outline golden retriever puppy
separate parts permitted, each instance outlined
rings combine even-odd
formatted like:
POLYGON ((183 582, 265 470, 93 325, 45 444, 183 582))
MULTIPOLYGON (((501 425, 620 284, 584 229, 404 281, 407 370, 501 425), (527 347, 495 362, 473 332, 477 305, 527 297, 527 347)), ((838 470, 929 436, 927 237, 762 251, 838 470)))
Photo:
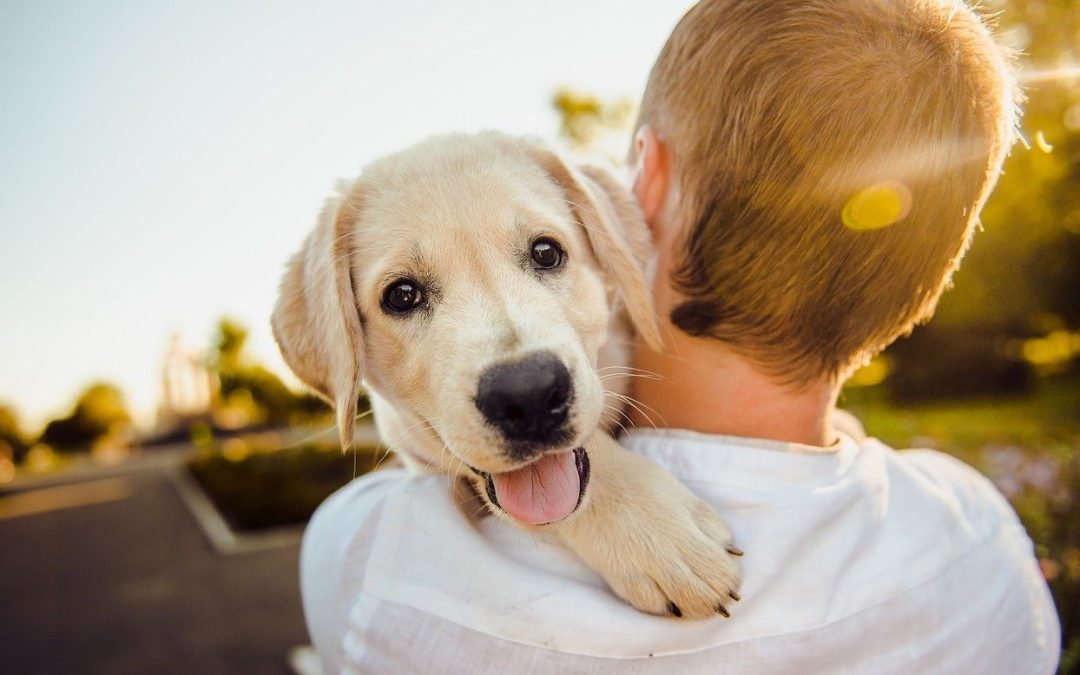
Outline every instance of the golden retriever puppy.
POLYGON ((575 168, 536 143, 490 133, 436 137, 369 165, 357 180, 328 201, 312 233, 288 265, 271 323, 284 358, 297 375, 333 403, 343 445, 350 445, 362 380, 370 394, 381 436, 412 468, 466 478, 493 512, 521 526, 550 528, 576 554, 600 573, 618 595, 645 612, 686 617, 725 615, 741 578, 729 529, 713 510, 655 464, 620 447, 605 430, 620 413, 620 392, 600 377, 604 366, 625 363, 629 339, 660 345, 643 268, 649 253, 648 231, 632 198, 611 178, 597 169, 575 168))

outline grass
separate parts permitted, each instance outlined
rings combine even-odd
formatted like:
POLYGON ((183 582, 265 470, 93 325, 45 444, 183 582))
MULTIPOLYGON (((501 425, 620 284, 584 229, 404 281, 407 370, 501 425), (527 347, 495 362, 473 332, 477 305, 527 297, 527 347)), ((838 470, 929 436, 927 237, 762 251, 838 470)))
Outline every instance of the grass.
POLYGON ((1022 398, 983 398, 910 405, 895 405, 887 402, 885 392, 879 389, 845 391, 840 405, 851 411, 862 421, 868 433, 897 448, 930 446, 952 454, 975 466, 980 466, 983 450, 992 446, 1013 446, 1066 461, 1080 449, 1080 378, 1041 381, 1033 394, 1022 398))

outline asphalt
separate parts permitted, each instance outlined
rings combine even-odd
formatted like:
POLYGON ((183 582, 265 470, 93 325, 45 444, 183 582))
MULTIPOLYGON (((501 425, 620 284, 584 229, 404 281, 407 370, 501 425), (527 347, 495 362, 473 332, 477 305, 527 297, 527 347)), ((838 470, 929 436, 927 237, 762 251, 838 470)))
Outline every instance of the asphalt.
POLYGON ((308 641, 301 610, 298 586, 298 552, 296 543, 226 557, 215 552, 178 495, 168 461, 143 470, 106 475, 85 475, 79 481, 26 489, 3 496, 0 512, 0 672, 15 674, 61 673, 144 674, 289 673, 287 650, 308 641))

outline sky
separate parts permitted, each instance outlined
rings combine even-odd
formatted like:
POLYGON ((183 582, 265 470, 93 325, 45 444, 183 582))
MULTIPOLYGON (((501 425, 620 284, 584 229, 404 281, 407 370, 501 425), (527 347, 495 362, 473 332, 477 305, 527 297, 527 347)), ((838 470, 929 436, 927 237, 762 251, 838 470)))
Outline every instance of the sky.
POLYGON ((233 316, 251 329, 251 354, 280 374, 286 371, 270 334, 268 321, 284 262, 299 245, 336 178, 355 176, 371 160, 437 132, 491 129, 553 138, 559 122, 549 102, 556 87, 567 85, 608 97, 639 97, 655 55, 691 0, 599 1, 267 2, 126 0, 6 0, 0 4, 0 403, 13 405, 30 429, 69 410, 80 388, 94 380, 119 384, 139 421, 150 422, 159 397, 162 361, 170 336, 177 332, 193 347, 208 343, 218 316, 233 316))

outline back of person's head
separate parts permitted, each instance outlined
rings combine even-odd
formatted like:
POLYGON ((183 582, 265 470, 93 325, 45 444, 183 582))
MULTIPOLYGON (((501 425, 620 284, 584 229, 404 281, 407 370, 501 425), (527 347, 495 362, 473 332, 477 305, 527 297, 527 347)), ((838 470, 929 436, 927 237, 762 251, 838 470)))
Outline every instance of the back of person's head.
POLYGON ((929 315, 963 254, 1015 134, 1017 94, 1006 55, 971 8, 953 0, 702 0, 679 22, 652 69, 638 123, 649 125, 670 151, 680 196, 676 212, 682 240, 671 282, 684 298, 670 315, 675 326, 692 335, 718 339, 771 374, 797 385, 823 377, 842 377, 929 315))

